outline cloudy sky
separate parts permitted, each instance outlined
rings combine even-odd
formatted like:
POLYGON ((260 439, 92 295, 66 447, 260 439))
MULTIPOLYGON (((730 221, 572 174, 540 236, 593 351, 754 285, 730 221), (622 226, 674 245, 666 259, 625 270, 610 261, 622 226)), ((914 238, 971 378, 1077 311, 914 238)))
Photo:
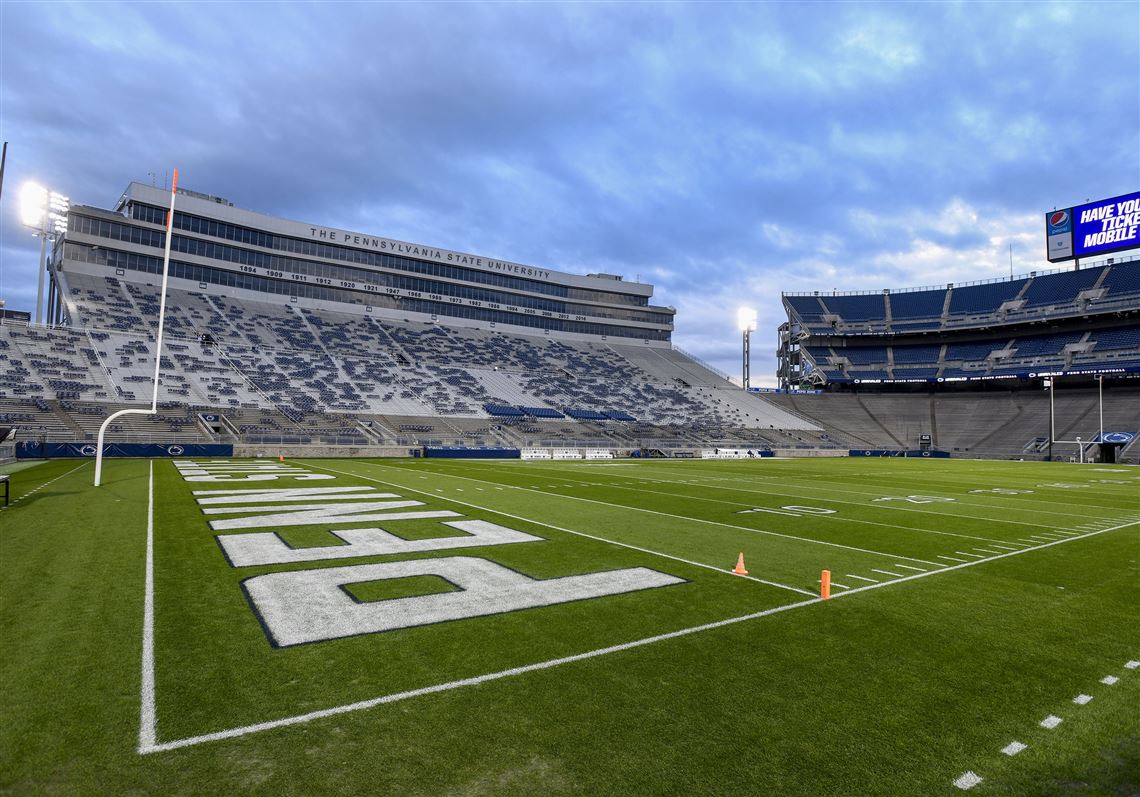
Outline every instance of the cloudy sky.
POLYGON ((760 311, 752 372, 771 384, 781 291, 896 288, 1008 276, 1010 244, 1015 273, 1046 268, 1042 210, 1140 189, 1140 3, 1007 3, 510 4, 22 3, 0 3, 0 137, 10 144, 0 214, 0 295, 12 309, 33 309, 38 242, 18 223, 17 188, 32 177, 82 203, 110 207, 130 180, 149 182, 177 165, 183 185, 264 213, 580 273, 601 270, 656 284, 655 302, 677 307, 676 344, 733 374, 740 370, 734 308, 748 302, 760 311))

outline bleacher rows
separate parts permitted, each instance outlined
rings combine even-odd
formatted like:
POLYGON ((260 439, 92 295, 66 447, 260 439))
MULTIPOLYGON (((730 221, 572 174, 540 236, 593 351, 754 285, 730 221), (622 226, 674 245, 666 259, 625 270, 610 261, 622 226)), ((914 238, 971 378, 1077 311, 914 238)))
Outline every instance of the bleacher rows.
MULTIPOLYGON (((631 344, 559 339, 350 315, 287 304, 246 301, 173 289, 168 294, 160 400, 179 412, 124 424, 122 433, 196 435, 206 439, 346 439, 352 443, 401 444, 445 439, 484 440, 502 444, 551 433, 551 423, 568 420, 583 439, 631 442, 637 436, 611 428, 640 419, 653 430, 817 430, 811 423, 740 390, 680 352, 631 344), (526 429, 504 422, 488 407, 516 407, 531 423, 526 429), (210 430, 199 414, 217 413, 219 422, 210 430)), ((41 432, 87 436, 110 405, 142 404, 150 399, 154 365, 153 335, 157 325, 158 294, 155 286, 81 273, 61 274, 71 327, 53 330, 7 325, 0 327, 0 403, 34 400, 50 403, 31 424, 41 432)))
POLYGON ((915 332, 1044 319, 1075 314, 1108 312, 1123 307, 1135 307, 1140 298, 1140 259, 1083 269, 982 284, 911 291, 855 294, 784 295, 783 300, 791 315, 810 333, 837 332, 850 334, 915 332))
POLYGON ((829 379, 927 379, 1023 372, 1028 368, 1064 371, 1075 370, 1094 365, 1111 366, 1140 362, 1140 325, 1120 328, 1015 337, 996 337, 991 341, 976 343, 955 343, 940 345, 846 346, 804 346, 804 352, 815 368, 827 374, 829 379))

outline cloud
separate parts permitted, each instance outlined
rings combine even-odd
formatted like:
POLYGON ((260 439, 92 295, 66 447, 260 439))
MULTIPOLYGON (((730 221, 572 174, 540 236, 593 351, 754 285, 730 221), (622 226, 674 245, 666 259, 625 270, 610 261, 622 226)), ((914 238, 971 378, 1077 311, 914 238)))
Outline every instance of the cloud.
POLYGON ((771 374, 780 291, 894 288, 997 276, 1008 271, 1009 242, 1019 271, 1045 268, 1040 212, 1085 199, 1134 191, 1140 183, 1140 47, 1135 36, 1140 8, 1118 4, 280 4, 7 4, 0 6, 0 127, 11 144, 0 218, 0 292, 13 308, 34 304, 36 241, 15 221, 15 186, 32 176, 81 202, 110 207, 126 184, 180 166, 184 184, 260 212, 580 273, 605 271, 656 283, 658 301, 678 307, 676 341, 724 370, 737 371, 738 333, 729 314, 743 301, 761 309, 753 373, 771 374))

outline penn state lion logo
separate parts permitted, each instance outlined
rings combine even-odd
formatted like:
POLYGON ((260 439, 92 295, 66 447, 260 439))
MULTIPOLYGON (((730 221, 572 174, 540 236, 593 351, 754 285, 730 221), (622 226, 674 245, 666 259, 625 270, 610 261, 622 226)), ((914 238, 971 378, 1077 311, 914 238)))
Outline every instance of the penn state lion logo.
POLYGON ((171 456, 181 456, 184 452, 184 448, 179 445, 172 445, 167 448, 167 453, 171 456))
POLYGON ((88 457, 92 457, 96 455, 97 449, 95 445, 88 444, 88 445, 83 446, 80 450, 81 455, 88 457))

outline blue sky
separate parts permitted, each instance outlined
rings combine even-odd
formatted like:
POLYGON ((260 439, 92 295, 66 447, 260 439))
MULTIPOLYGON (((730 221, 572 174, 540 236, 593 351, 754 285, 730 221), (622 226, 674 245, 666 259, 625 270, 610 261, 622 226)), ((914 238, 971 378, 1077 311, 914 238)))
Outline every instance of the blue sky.
POLYGON ((0 3, 0 137, 10 142, 0 218, 0 294, 14 310, 34 308, 38 242, 19 224, 15 198, 24 179, 34 178, 82 203, 110 207, 127 184, 179 166, 183 184, 260 212, 579 273, 601 270, 656 284, 656 302, 678 308, 675 343, 732 374, 740 370, 735 307, 751 303, 761 315, 753 344, 753 380, 772 383, 781 291, 896 288, 1008 276, 1010 244, 1016 273, 1047 268, 1042 211, 1140 189, 1140 3, 401 4, 63 3, 0 3))

